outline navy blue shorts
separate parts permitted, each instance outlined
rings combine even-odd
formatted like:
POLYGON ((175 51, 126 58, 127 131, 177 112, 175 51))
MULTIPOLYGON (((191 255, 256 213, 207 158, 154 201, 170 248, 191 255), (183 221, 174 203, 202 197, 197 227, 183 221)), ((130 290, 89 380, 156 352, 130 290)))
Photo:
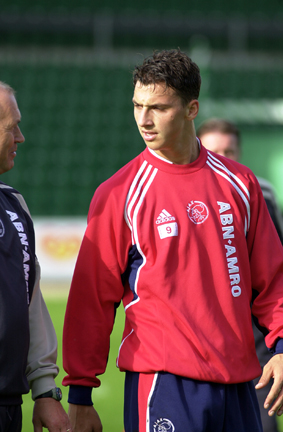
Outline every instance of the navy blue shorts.
POLYGON ((198 381, 162 372, 154 374, 145 374, 133 372, 127 372, 125 382, 124 424, 126 432, 258 432, 262 432, 259 408, 253 382, 234 384, 223 384, 198 381))

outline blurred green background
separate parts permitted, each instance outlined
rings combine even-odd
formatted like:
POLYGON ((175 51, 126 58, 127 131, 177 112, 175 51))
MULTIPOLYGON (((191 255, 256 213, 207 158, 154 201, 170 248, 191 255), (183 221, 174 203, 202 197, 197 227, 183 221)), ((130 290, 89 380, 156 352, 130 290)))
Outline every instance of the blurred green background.
MULTIPOLYGON (((182 48, 199 65, 203 81, 200 98, 200 111, 195 125, 210 117, 220 116, 236 122, 242 134, 242 162, 250 167, 256 175, 266 178, 273 184, 282 211, 283 204, 283 0, 257 0, 230 2, 222 0, 196 0, 192 2, 181 0, 145 0, 141 2, 105 0, 101 2, 90 2, 86 0, 14 0, 2 2, 0 12, 0 80, 5 81, 16 89, 18 102, 22 115, 21 129, 27 141, 19 147, 14 170, 1 176, 1 180, 12 185, 23 193, 33 216, 86 216, 91 198, 97 186, 145 148, 135 125, 131 100, 133 91, 131 74, 135 64, 139 63, 156 49, 182 48)), ((123 375, 116 370, 115 361, 123 327, 123 311, 117 315, 117 325, 114 331, 109 366, 95 397, 97 408, 103 419, 106 432, 122 432, 123 375)), ((57 382, 59 386, 64 374, 62 368, 61 339, 67 292, 61 296, 50 294, 46 290, 47 303, 55 325, 59 342, 59 363, 61 371, 57 382)), ((32 404, 28 394, 24 400, 24 432, 30 432, 32 404)), ((63 404, 67 408, 67 393, 65 388, 63 404)))

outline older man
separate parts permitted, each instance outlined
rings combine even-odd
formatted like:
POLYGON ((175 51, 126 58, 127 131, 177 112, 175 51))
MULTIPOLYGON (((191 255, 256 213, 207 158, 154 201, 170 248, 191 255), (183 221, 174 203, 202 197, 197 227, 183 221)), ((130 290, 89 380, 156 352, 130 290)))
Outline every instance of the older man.
MULTIPOLYGON (((56 335, 39 287, 40 270, 35 251, 35 245, 33 223, 24 199, 16 190, 0 181, 0 335, 0 430, 7 432, 20 432, 22 425, 22 395, 32 390, 32 397, 35 401, 33 418, 34 432, 41 432, 43 427, 47 427, 50 432, 71 431, 69 420, 60 402, 62 392, 56 386, 54 379, 58 373, 58 368, 56 364, 57 350, 57 342, 56 335)), ((13 168, 16 155, 18 144, 25 142, 19 126, 21 116, 17 103, 14 90, 7 84, 0 82, 0 175, 13 168)))

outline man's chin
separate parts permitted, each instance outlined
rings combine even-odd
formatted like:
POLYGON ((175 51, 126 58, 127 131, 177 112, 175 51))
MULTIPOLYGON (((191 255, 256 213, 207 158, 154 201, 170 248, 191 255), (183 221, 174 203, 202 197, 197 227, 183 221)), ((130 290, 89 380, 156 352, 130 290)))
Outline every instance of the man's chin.
POLYGON ((5 173, 11 170, 14 166, 14 161, 10 163, 6 166, 4 166, 0 167, 0 175, 5 173))

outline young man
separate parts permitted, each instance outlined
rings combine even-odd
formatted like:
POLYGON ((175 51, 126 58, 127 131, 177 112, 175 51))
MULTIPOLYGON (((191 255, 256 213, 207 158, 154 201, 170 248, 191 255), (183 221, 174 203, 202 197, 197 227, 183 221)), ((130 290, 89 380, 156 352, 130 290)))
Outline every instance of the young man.
MULTIPOLYGON (((236 161, 240 161, 241 151, 241 138, 239 129, 234 123, 225 119, 217 118, 212 118, 203 122, 197 130, 197 135, 201 140, 202 144, 209 150, 229 158, 236 161)), ((271 184, 264 179, 258 178, 259 183, 266 203, 271 217, 278 233, 281 243, 283 243, 283 224, 281 212, 277 204, 271 184)), ((257 393, 261 414, 261 418, 263 427, 263 432, 278 432, 277 422, 275 416, 268 416, 266 411, 263 406, 266 398, 271 387, 271 381, 267 386, 259 390, 257 393)), ((266 347, 263 335, 253 323, 253 327, 258 358, 262 367, 269 361, 271 354, 266 347)))
MULTIPOLYGON (((0 182, 0 256, 1 270, 0 297, 0 372, 1 376, 0 385, 0 430, 7 432, 21 432, 22 420, 21 406, 22 402, 22 394, 28 393, 31 387, 32 397, 35 401, 33 418, 34 432, 41 432, 43 427, 53 432, 61 430, 71 431, 69 419, 60 402, 60 389, 56 388, 54 379, 58 374, 58 368, 56 364, 57 350, 57 342, 54 329, 39 287, 40 268, 35 253, 35 248, 33 224, 28 209, 22 196, 12 187, 0 182)), ((18 146, 24 139, 19 126, 21 115, 15 97, 15 92, 11 87, 0 81, 0 175, 13 168, 18 146)))
POLYGON ((180 431, 205 432, 261 432, 260 414, 252 380, 262 372, 254 348, 250 306, 253 296, 253 313, 266 333, 266 343, 276 353, 265 368, 258 387, 265 386, 273 375, 274 384, 265 403, 271 415, 282 413, 283 391, 282 321, 283 250, 269 215, 256 178, 249 169, 235 162, 209 153, 196 138, 194 122, 199 106, 200 74, 197 65, 180 50, 159 51, 134 70, 134 112, 137 125, 147 148, 97 189, 90 206, 88 225, 76 264, 65 317, 63 357, 67 375, 63 383, 69 386, 69 415, 75 431, 102 431, 98 415, 92 406, 91 391, 100 384, 98 377, 106 368, 110 336, 117 306, 122 299, 126 315, 125 329, 117 360, 119 370, 126 371, 124 416, 126 432, 180 431))

